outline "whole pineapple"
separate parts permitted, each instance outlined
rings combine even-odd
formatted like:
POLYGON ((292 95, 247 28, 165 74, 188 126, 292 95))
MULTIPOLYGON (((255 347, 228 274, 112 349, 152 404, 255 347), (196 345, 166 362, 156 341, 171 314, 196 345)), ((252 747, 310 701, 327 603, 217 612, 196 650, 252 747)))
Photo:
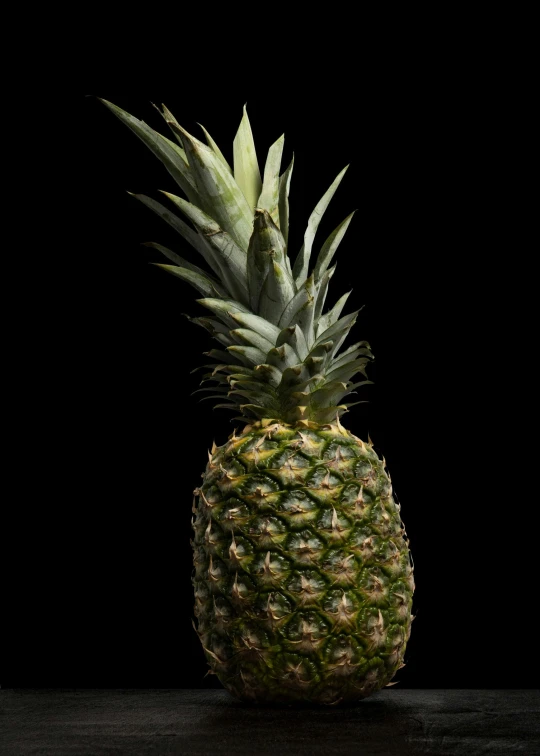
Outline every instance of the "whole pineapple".
POLYGON ((174 264, 160 266, 194 286, 204 297, 198 301, 211 315, 191 319, 211 333, 221 347, 210 351, 203 382, 214 385, 200 390, 234 411, 246 427, 223 446, 212 449, 201 487, 194 492, 194 575, 196 627, 210 667, 227 689, 241 699, 259 702, 314 702, 333 704, 361 699, 387 685, 401 666, 410 630, 414 581, 407 540, 388 474, 373 448, 342 427, 340 417, 351 405, 342 400, 369 380, 351 382, 373 356, 366 341, 340 351, 358 312, 341 317, 348 293, 324 313, 328 285, 333 273, 332 260, 353 216, 349 214, 322 246, 312 270, 309 262, 318 225, 346 170, 341 171, 310 217, 303 246, 292 267, 288 255, 288 199, 293 163, 280 176, 283 136, 270 148, 262 179, 246 110, 234 143, 234 172, 206 130, 207 146, 187 133, 164 106, 162 113, 178 142, 171 141, 111 103, 102 101, 159 156, 188 199, 164 193, 193 225, 189 226, 161 204, 145 196, 136 197, 163 218, 202 256, 212 274, 159 245, 153 245, 174 264))

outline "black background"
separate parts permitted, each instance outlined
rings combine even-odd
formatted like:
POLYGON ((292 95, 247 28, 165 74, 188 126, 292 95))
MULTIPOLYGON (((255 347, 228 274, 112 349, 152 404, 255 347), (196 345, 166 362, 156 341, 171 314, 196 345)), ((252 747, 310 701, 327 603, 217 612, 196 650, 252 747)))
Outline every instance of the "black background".
MULTIPOLYGON (((521 474, 512 440, 501 429, 501 416, 509 408, 495 396, 496 362, 505 356, 491 347, 494 331, 504 343, 507 302, 500 293, 498 245, 505 230, 491 199, 500 178, 502 157, 492 161, 494 142, 476 93, 440 95, 429 86, 363 104, 361 98, 304 95, 300 76, 287 101, 239 93, 229 97, 152 92, 147 96, 97 92, 157 128, 167 129, 148 100, 164 101, 187 129, 199 136, 196 120, 204 124, 230 160, 234 137, 246 99, 262 165, 269 145, 286 131, 285 164, 296 154, 291 193, 291 248, 296 254, 311 210, 344 164, 352 164, 321 225, 315 248, 353 208, 359 210, 338 254, 338 267, 331 286, 332 302, 352 287, 349 310, 366 305, 355 327, 356 340, 368 338, 377 357, 369 375, 377 382, 365 392, 371 403, 354 408, 342 422, 358 435, 370 435, 387 460, 400 501, 416 565, 416 619, 400 683, 404 687, 527 687, 536 684, 530 672, 537 654, 523 653, 532 626, 525 594, 528 519, 519 506, 528 497, 515 488, 521 474)), ((195 252, 125 190, 157 196, 158 188, 176 192, 172 178, 143 145, 94 98, 73 97, 77 129, 66 135, 78 148, 58 156, 78 178, 64 187, 59 251, 43 274, 50 284, 42 318, 35 326, 43 348, 40 393, 47 396, 31 436, 41 451, 40 488, 48 493, 38 510, 31 579, 24 581, 21 626, 33 626, 2 685, 58 687, 216 687, 191 624, 191 502, 213 440, 221 445, 232 431, 229 415, 191 397, 199 379, 189 371, 204 363, 201 353, 212 346, 205 333, 181 315, 202 312, 190 287, 148 264, 163 260, 140 242, 159 241, 195 261, 195 252)))

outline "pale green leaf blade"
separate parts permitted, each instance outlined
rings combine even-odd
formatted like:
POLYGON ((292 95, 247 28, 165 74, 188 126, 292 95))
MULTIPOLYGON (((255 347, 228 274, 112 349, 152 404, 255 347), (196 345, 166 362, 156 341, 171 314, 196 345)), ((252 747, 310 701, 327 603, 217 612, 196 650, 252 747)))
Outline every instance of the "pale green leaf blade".
POLYGON ((219 147, 207 130, 202 124, 198 124, 205 134, 208 146, 211 147, 217 156, 231 175, 234 174, 228 162, 221 151, 219 147))
POLYGON ((270 147, 265 167, 263 185, 262 191, 257 203, 257 208, 267 210, 276 226, 279 227, 280 220, 279 203, 279 175, 284 145, 284 134, 270 147))
POLYGON ((298 365, 298 357, 294 349, 293 349, 287 344, 282 344, 282 345, 271 350, 268 354, 267 359, 267 363, 284 372, 288 368, 298 365))
POLYGON ((354 211, 336 228, 324 244, 320 252, 314 269, 316 281, 319 281, 327 269, 335 254, 349 226, 356 211, 354 211))
POLYGON ((137 199, 163 219, 176 231, 195 249, 201 254, 211 269, 215 271, 220 270, 218 256, 192 228, 161 204, 151 198, 144 195, 133 194, 128 193, 137 199))
POLYGON ((294 287, 287 270, 274 260, 272 260, 261 294, 259 305, 260 316, 272 323, 277 324, 285 308, 294 297, 295 293, 294 287))
POLYGON ((230 235, 221 228, 214 220, 198 207, 174 195, 163 192, 194 224, 207 243, 216 254, 218 258, 223 280, 229 292, 236 299, 247 304, 248 298, 246 279, 246 256, 230 235))
POLYGON ((352 290, 342 296, 330 311, 328 312, 319 319, 317 330, 317 337, 321 336, 326 330, 338 320, 352 291, 352 290))
POLYGON ((166 122, 168 127, 172 133, 175 138, 183 156, 185 162, 189 165, 189 160, 188 162, 187 156, 183 147, 183 141, 180 134, 179 130, 174 130, 171 125, 173 123, 180 127, 180 125, 175 117, 167 107, 163 103, 160 110, 158 106, 154 106, 166 122))
POLYGON ((198 202, 198 194, 193 177, 190 172, 189 167, 167 139, 146 124, 110 102, 100 98, 102 103, 128 127, 153 153, 163 164, 177 183, 192 202, 198 202))
POLYGON ((279 325, 283 327, 287 325, 297 324, 303 332, 307 343, 308 349, 312 347, 315 340, 314 329, 314 318, 315 298, 316 294, 313 273, 304 283, 302 288, 287 306, 280 320, 279 325), (290 320, 287 315, 293 309, 290 320), (301 297, 297 296, 302 292, 305 294, 301 297))
POLYGON ((198 273, 183 267, 157 263, 152 265, 154 265, 189 283, 201 293, 204 297, 213 297, 218 293, 210 280, 202 273, 198 273))
POLYGON ((264 381, 274 388, 279 386, 282 379, 282 372, 272 365, 265 363, 255 367, 255 374, 259 379, 264 381))
POLYGON ((335 381, 331 381, 313 391, 310 396, 310 405, 315 408, 335 405, 339 403, 344 397, 350 393, 345 382, 335 381))
POLYGON ((332 369, 336 369, 344 366, 349 363, 354 361, 357 358, 361 356, 366 356, 372 360, 375 357, 369 348, 363 347, 365 348, 358 348, 351 351, 347 350, 347 353, 343 353, 340 357, 332 361, 332 369))
MULTIPOLYGON (((282 234, 266 210, 256 210, 255 218, 247 255, 247 284, 249 295, 249 300, 252 311, 259 312, 260 308, 260 301, 265 282, 269 274, 272 260, 275 260, 278 264, 283 265, 286 257, 286 245, 282 234)), ((292 284, 292 280, 287 270, 287 276, 292 284)))
POLYGON ((328 328, 317 338, 316 346, 325 341, 332 340, 336 341, 343 333, 349 330, 355 323, 360 310, 358 310, 342 318, 328 328))
POLYGON ((236 328, 237 324, 231 315, 239 312, 248 312, 247 308, 237 301, 224 299, 212 298, 198 299, 197 302, 211 311, 223 322, 232 329, 236 328))
POLYGON ((369 362, 369 358, 360 358, 346 365, 329 372, 326 377, 328 381, 348 381, 356 374, 360 372, 367 377, 366 372, 366 367, 369 362))
POLYGON ((242 250, 247 251, 250 237, 252 232, 253 214, 241 190, 233 177, 213 150, 202 143, 187 132, 178 124, 172 123, 172 128, 180 133, 199 195, 201 208, 217 222, 221 228, 228 233, 242 250))
POLYGON ((287 327, 280 332, 275 346, 280 346, 286 343, 297 353, 299 362, 303 361, 308 356, 308 347, 303 332, 296 323, 295 325, 287 327))
POLYGON ((248 328, 254 331, 275 345, 277 339, 281 330, 261 317, 248 312, 236 312, 232 314, 233 319, 240 325, 248 328))
POLYGON ((241 343, 256 347, 264 353, 267 354, 275 345, 254 331, 249 329, 241 328, 232 330, 231 333, 235 336, 239 337, 241 343))
POLYGON ((234 177, 247 202, 253 216, 253 214, 262 190, 262 183, 251 126, 249 120, 246 107, 244 105, 243 117, 240 126, 233 143, 234 163, 234 177))
POLYGON ((314 317, 315 323, 319 322, 326 299, 329 283, 336 269, 337 265, 334 265, 333 267, 325 271, 317 286, 318 291, 316 300, 314 317))
POLYGON ((240 409, 244 412, 250 412, 255 418, 259 419, 263 419, 268 418, 268 408, 252 404, 241 404, 240 409))
POLYGON ((252 365, 259 365, 265 363, 266 359, 266 354, 256 347, 235 345, 227 348, 229 349, 227 350, 236 356, 241 356, 247 359, 252 365))
POLYGON ((189 167, 186 154, 182 147, 176 143, 166 137, 162 138, 170 145, 171 149, 175 151, 178 155, 184 162, 189 167))
POLYGON ((297 286, 300 287, 307 278, 312 249, 315 236, 322 218, 343 178, 349 166, 346 166, 339 174, 318 204, 310 217, 304 239, 304 243, 293 267, 293 273, 297 286))
POLYGON ((216 279, 208 273, 202 269, 186 260, 176 253, 160 244, 151 242, 142 245, 157 250, 177 266, 189 269, 198 274, 206 277, 212 284, 216 293, 220 296, 226 297, 229 295, 216 279))
POLYGON ((299 313, 314 296, 314 292, 313 279, 311 283, 305 282, 304 284, 298 291, 282 313, 278 325, 282 329, 297 322, 296 319, 297 314, 299 313))
POLYGON ((291 180, 294 164, 294 154, 293 158, 285 172, 280 178, 279 193, 279 213, 280 219, 279 226, 285 240, 286 244, 288 244, 289 225, 289 196, 291 180))

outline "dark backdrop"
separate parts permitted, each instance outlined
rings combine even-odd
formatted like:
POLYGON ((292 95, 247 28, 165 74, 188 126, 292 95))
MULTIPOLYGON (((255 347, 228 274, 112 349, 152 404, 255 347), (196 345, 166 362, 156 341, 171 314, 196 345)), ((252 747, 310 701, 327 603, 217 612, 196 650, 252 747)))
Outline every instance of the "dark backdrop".
MULTIPOLYGON (((535 685, 523 646, 527 616, 522 564, 516 570, 515 539, 523 544, 525 523, 512 533, 507 519, 516 501, 509 494, 517 475, 513 456, 492 418, 491 352, 486 345, 493 325, 493 247, 499 220, 487 200, 498 173, 490 158, 493 145, 474 94, 459 96, 427 86, 373 99, 304 96, 300 77, 285 104, 278 96, 258 99, 242 92, 230 97, 151 92, 151 96, 96 92, 161 129, 163 124, 148 100, 164 101, 188 131, 198 134, 196 121, 205 124, 228 157, 246 98, 262 163, 269 144, 286 131, 285 165, 296 151, 291 200, 291 248, 298 251, 309 214, 341 167, 352 165, 320 228, 318 243, 353 209, 359 209, 340 251, 331 297, 353 288, 349 309, 366 305, 354 330, 359 340, 368 338, 377 357, 370 374, 376 383, 365 392, 371 403, 354 408, 343 422, 358 435, 370 435, 387 460, 400 501, 417 568, 416 619, 400 684, 405 687, 523 687, 535 685)), ((42 391, 45 397, 34 437, 45 461, 40 476, 46 499, 38 510, 32 576, 24 582, 21 624, 32 628, 2 685, 56 687, 214 687, 191 622, 191 502, 213 440, 221 444, 233 430, 227 413, 196 402, 197 376, 189 372, 203 362, 210 338, 181 315, 200 312, 193 289, 148 264, 161 258, 139 243, 159 240, 193 260, 195 255, 166 225, 125 192, 175 191, 173 180, 146 148, 94 98, 73 98, 78 115, 64 135, 77 150, 65 149, 58 158, 74 178, 62 188, 62 210, 56 254, 43 274, 49 285, 42 321, 35 324, 44 346, 42 391)))

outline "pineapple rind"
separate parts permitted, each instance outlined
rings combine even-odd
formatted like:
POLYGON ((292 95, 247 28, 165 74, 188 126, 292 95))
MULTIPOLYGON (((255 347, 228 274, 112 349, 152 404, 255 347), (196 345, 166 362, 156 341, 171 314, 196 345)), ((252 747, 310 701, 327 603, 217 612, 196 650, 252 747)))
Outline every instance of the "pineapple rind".
POLYGON ((363 443, 339 424, 308 427, 266 422, 257 423, 212 452, 194 507, 194 576, 197 628, 210 668, 233 695, 245 701, 276 703, 344 703, 359 700, 387 685, 401 666, 410 632, 414 583, 407 539, 387 473, 371 444, 363 443))

